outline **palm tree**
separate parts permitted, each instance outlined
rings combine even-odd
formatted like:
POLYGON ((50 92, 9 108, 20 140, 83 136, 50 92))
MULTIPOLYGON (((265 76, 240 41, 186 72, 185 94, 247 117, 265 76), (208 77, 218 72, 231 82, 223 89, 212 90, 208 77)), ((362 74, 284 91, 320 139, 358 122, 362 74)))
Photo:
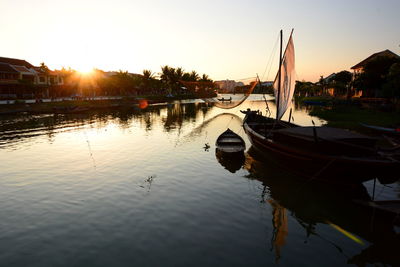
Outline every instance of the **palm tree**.
POLYGON ((50 70, 47 65, 43 62, 41 64, 40 62, 40 67, 39 67, 42 72, 46 74, 47 74, 51 71, 50 70))
POLYGON ((143 72, 143 76, 141 80, 142 80, 141 85, 140 83, 141 93, 144 93, 144 90, 149 90, 154 79, 154 73, 150 70, 144 69, 143 72))
POLYGON ((322 93, 324 94, 326 93, 325 88, 326 90, 327 83, 326 78, 325 80, 324 76, 321 75, 319 80, 318 83, 320 85, 322 89, 322 93))
POLYGON ((198 81, 200 77, 199 76, 197 72, 193 70, 190 74, 190 80, 193 81, 198 81))
POLYGON ((175 73, 174 77, 175 76, 174 78, 178 81, 182 80, 182 79, 184 75, 184 71, 182 67, 180 67, 176 69, 174 75, 175 73))
POLYGON ((170 94, 176 82, 176 73, 175 68, 171 67, 170 67, 167 65, 161 67, 160 79, 167 85, 168 93, 170 94))
POLYGON ((190 74, 190 73, 185 72, 182 77, 182 80, 185 81, 190 81, 190 77, 191 79, 190 74))
POLYGON ((155 75, 154 74, 151 70, 144 69, 143 72, 143 77, 145 80, 149 80, 153 79, 155 75))
POLYGON ((213 82, 213 80, 209 78, 210 77, 206 74, 203 74, 200 80, 200 81, 205 82, 213 82))
POLYGON ((119 92, 120 95, 125 95, 129 93, 129 91, 134 91, 136 86, 136 82, 130 74, 126 71, 119 70, 115 76, 113 77, 115 86, 119 92))

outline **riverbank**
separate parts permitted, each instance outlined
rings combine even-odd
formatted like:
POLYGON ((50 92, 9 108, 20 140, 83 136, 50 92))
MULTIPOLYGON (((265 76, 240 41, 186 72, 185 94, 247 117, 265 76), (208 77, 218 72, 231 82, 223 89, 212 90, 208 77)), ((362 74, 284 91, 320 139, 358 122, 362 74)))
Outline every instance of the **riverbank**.
POLYGON ((309 115, 316 116, 327 121, 327 125, 332 127, 343 128, 353 130, 360 132, 366 132, 369 130, 361 125, 361 123, 366 124, 379 126, 384 127, 394 128, 400 124, 400 112, 394 112, 396 111, 388 112, 378 110, 374 108, 366 108, 359 105, 345 104, 337 104, 330 106, 312 106, 309 115))
POLYGON ((162 96, 157 95, 145 96, 125 97, 116 96, 110 97, 102 97, 79 99, 64 98, 56 99, 46 99, 36 102, 33 100, 19 100, 13 101, 8 104, 4 104, 0 105, 0 115, 5 115, 22 113, 24 112, 36 114, 41 113, 53 113, 59 111, 70 111, 78 109, 82 111, 93 110, 119 108, 127 108, 136 106, 140 108, 146 108, 148 105, 162 103, 166 103, 181 100, 196 99, 196 97, 192 95, 162 96))

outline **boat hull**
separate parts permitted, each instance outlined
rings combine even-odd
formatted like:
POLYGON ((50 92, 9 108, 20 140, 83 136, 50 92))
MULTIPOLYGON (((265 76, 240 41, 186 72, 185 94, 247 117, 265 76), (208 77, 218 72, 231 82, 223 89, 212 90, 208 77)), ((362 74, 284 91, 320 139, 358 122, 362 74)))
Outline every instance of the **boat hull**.
POLYGON ((243 153, 246 147, 245 144, 244 140, 238 135, 229 129, 228 129, 218 137, 216 141, 216 149, 222 153, 231 154, 243 153))
MULTIPOLYGON (((288 167, 307 176, 311 176, 315 179, 335 179, 354 182, 366 181, 377 177, 381 177, 390 181, 395 181, 399 179, 400 165, 398 161, 376 156, 360 157, 362 156, 341 155, 336 152, 332 155, 325 153, 317 153, 311 147, 326 146, 326 144, 320 143, 315 145, 310 143, 310 150, 305 146, 298 148, 295 142, 287 145, 274 139, 273 134, 269 136, 256 131, 253 124, 253 128, 246 118, 245 119, 243 126, 246 133, 253 147, 268 157, 278 161, 288 167)), ((293 125, 285 125, 288 127, 300 127, 293 125)))

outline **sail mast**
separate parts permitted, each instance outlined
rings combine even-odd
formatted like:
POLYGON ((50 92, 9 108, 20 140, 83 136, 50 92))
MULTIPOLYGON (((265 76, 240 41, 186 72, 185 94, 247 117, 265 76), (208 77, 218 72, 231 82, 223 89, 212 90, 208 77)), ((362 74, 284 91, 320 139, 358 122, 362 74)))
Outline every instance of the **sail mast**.
POLYGON ((283 32, 284 31, 280 30, 280 54, 279 61, 278 78, 278 93, 276 97, 277 97, 276 104, 277 105, 276 112, 276 120, 278 120, 278 114, 280 98, 281 84, 281 74, 282 56, 282 46, 283 32))

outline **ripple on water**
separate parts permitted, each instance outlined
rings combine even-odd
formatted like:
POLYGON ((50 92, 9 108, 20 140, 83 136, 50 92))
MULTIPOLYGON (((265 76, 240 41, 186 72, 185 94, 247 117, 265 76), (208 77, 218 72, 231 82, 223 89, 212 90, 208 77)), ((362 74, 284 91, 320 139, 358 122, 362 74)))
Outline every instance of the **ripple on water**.
MULTIPOLYGON (((360 253, 375 241, 367 241, 363 247, 323 222, 325 211, 337 207, 330 196, 310 198, 313 192, 309 191, 297 201, 290 196, 296 183, 271 183, 276 179, 284 178, 280 172, 271 168, 259 175, 243 167, 233 174, 224 168, 216 159, 214 141, 228 127, 246 138, 241 128, 242 115, 237 107, 230 115, 212 107, 206 108, 197 102, 186 106, 177 104, 150 108, 146 111, 107 112, 91 115, 25 118, 0 122, 0 171, 0 266, 228 266, 301 265, 314 266, 345 265, 348 259, 360 253), (212 146, 208 151, 204 150, 205 142, 212 146)), ((384 189, 385 198, 398 194, 399 184, 393 184, 392 194, 384 189)), ((263 101, 250 103, 252 107, 264 110, 263 101)), ((338 224, 343 221, 343 217, 333 214, 330 219, 338 224)), ((246 161, 255 161, 247 154, 246 161)), ((302 111, 295 111, 297 119, 302 111)), ((311 119, 303 114, 305 122, 311 119)))

